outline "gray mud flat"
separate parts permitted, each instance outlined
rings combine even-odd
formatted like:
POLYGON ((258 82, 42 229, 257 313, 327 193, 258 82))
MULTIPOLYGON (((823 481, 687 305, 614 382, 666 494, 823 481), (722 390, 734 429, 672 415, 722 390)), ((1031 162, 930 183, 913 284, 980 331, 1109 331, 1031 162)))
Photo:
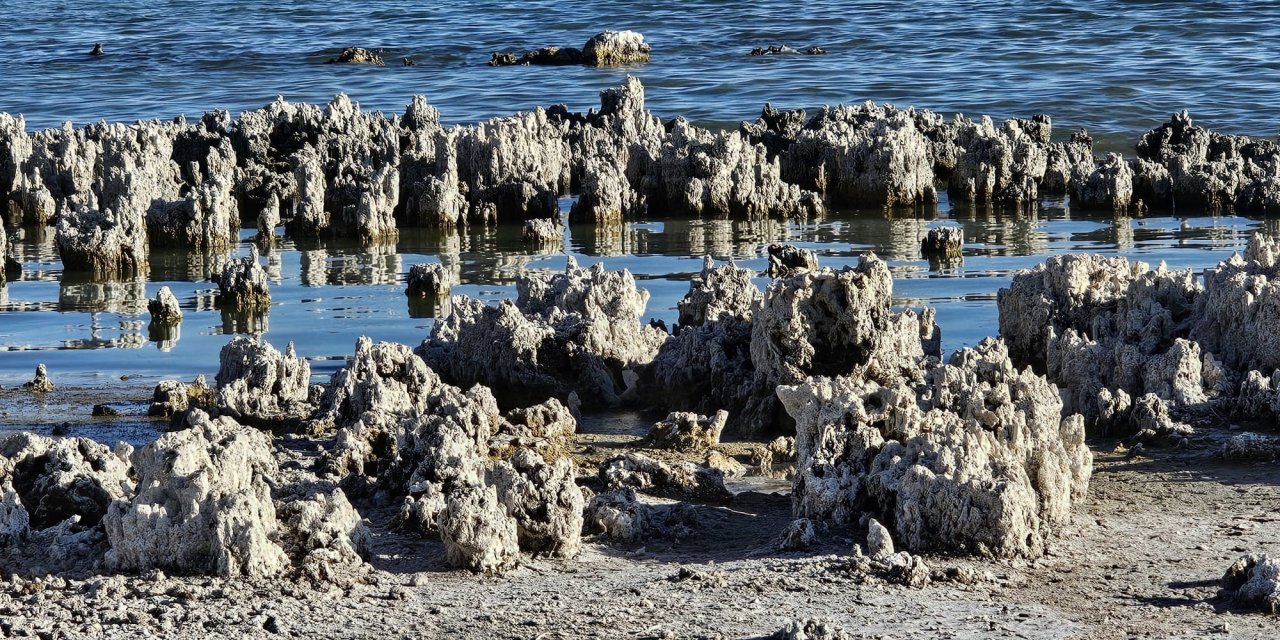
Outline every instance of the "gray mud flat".
MULTIPOLYGON (((698 505, 698 525, 686 536, 627 546, 588 539, 577 560, 526 559, 522 566, 497 578, 447 568, 441 542, 392 530, 395 508, 356 503, 373 534, 370 578, 347 589, 288 581, 147 575, 35 580, 11 579, 0 582, 0 633, 7 637, 82 637, 571 638, 749 638, 770 636, 792 620, 815 618, 840 627, 852 638, 1061 638, 1192 637, 1275 638, 1280 624, 1273 616, 1235 610, 1232 602, 1216 596, 1221 570, 1244 551, 1280 546, 1280 488, 1273 464, 1226 463, 1212 453, 1227 432, 1210 428, 1188 449, 1159 449, 1129 458, 1112 440, 1092 442, 1097 466, 1086 502, 1041 560, 994 561, 925 555, 932 568, 964 567, 978 578, 971 584, 936 582, 918 590, 850 569, 852 538, 836 527, 819 533, 817 545, 805 552, 777 552, 776 536, 791 520, 791 501, 785 491, 743 492, 726 506, 698 505)), ((631 448, 636 436, 579 434, 578 452, 631 448)), ((767 480, 747 478, 766 489, 767 480)))

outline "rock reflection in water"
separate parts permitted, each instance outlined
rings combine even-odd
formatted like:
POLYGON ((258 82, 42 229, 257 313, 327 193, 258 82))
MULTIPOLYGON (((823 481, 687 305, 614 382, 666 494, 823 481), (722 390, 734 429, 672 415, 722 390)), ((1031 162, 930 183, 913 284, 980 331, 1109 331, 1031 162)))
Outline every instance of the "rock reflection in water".
POLYGON ((148 340, 154 343, 159 350, 163 352, 169 352, 176 346, 180 339, 181 335, 181 323, 168 324, 155 321, 151 321, 148 325, 148 340))
POLYGON ((99 282, 82 280, 80 274, 73 275, 69 274, 63 276, 59 286, 59 311, 98 311, 135 315, 145 312, 147 300, 146 291, 146 280, 140 277, 119 281, 105 281, 99 282))
POLYGON ((245 334, 259 336, 267 332, 269 328, 268 320, 269 312, 265 311, 221 309, 220 313, 222 321, 221 328, 221 333, 225 335, 245 334))

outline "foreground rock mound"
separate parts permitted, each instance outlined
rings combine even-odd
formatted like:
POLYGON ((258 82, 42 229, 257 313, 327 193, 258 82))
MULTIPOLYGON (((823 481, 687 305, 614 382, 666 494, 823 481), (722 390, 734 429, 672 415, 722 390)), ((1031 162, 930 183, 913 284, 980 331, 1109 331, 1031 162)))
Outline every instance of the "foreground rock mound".
POLYGON ((283 550, 271 540, 279 528, 268 482, 277 472, 269 436, 241 426, 229 418, 212 419, 198 410, 188 415, 189 429, 165 434, 132 456, 139 489, 131 500, 113 504, 104 521, 111 548, 106 555, 107 564, 115 570, 142 571, 157 568, 180 573, 206 573, 211 575, 262 577, 278 574, 289 564, 283 550))
POLYGON ((976 348, 957 351, 948 364, 930 363, 923 368, 924 379, 885 385, 858 376, 816 377, 777 389, 779 397, 796 422, 797 472, 793 488, 794 515, 849 524, 868 514, 889 526, 896 540, 911 551, 935 549, 1004 557, 1040 557, 1053 533, 1068 523, 1072 507, 1084 497, 1091 471, 1091 455, 1084 443, 1083 420, 1078 416, 1061 417, 1062 403, 1053 384, 1027 370, 1015 370, 1002 343, 987 339, 976 348))
POLYGON ((94 571, 107 547, 102 523, 113 502, 129 498, 133 492, 129 459, 130 449, 126 444, 113 450, 91 440, 78 438, 55 439, 17 432, 0 439, 0 560, 9 571, 20 574, 47 572, 82 574, 94 571))
POLYGON ((224 346, 220 354, 220 366, 216 377, 218 406, 224 412, 248 424, 267 427, 278 426, 291 419, 296 420, 309 416, 313 409, 311 402, 310 366, 306 359, 297 356, 291 341, 283 354, 264 341, 240 335, 224 346))

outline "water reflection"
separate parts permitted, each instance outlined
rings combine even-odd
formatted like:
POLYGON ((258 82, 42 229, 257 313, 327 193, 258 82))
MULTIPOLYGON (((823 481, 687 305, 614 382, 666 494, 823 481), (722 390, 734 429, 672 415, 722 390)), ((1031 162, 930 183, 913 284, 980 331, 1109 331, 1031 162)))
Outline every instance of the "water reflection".
MULTIPOLYGON (((25 266, 20 278, 0 288, 0 346, 47 351, 155 346, 145 361, 129 361, 130 371, 164 368, 193 373, 207 372, 231 333, 263 335, 275 345, 296 340, 300 354, 319 359, 342 358, 360 334, 417 345, 430 329, 432 320, 449 312, 449 296, 411 299, 404 295, 406 273, 412 264, 439 261, 454 284, 451 293, 493 298, 514 296, 514 279, 523 272, 560 272, 566 252, 586 265, 603 259, 610 268, 628 268, 651 294, 648 316, 674 323, 674 308, 705 255, 735 259, 749 268, 763 269, 768 244, 787 241, 815 251, 823 264, 838 267, 870 249, 890 261, 898 304, 936 306, 948 349, 995 332, 993 295, 1017 270, 1033 266, 1047 255, 1084 251, 1128 255, 1150 262, 1168 260, 1173 267, 1205 268, 1241 249, 1254 228, 1280 234, 1280 221, 1233 217, 1127 218, 1077 216, 1065 207, 1047 205, 1015 216, 980 208, 916 211, 831 211, 822 219, 804 222, 723 220, 646 220, 610 225, 571 225, 565 247, 537 248, 522 242, 520 225, 476 226, 454 230, 403 229, 398 242, 362 247, 342 239, 301 245, 285 238, 263 254, 274 300, 268 314, 227 313, 214 306, 215 289, 206 276, 245 247, 226 252, 153 252, 149 277, 99 283, 63 274, 49 236, 30 230, 14 247, 25 266), (930 228, 941 225, 960 225, 967 240, 961 261, 931 261, 921 255, 920 242, 930 228), (147 289, 168 285, 183 305, 185 327, 154 327, 146 311, 147 289)), ((30 363, 12 358, 0 362, 0 385, 29 374, 30 363)), ((96 356, 93 367, 125 366, 123 354, 96 356)), ((91 366, 68 360, 62 370, 86 370, 91 366)), ((252 242, 252 234, 244 232, 241 243, 252 242)))
POLYGON ((59 311, 108 311, 114 313, 134 315, 142 313, 146 310, 146 279, 140 276, 128 280, 97 282, 82 279, 82 274, 64 274, 59 284, 58 307, 59 311))

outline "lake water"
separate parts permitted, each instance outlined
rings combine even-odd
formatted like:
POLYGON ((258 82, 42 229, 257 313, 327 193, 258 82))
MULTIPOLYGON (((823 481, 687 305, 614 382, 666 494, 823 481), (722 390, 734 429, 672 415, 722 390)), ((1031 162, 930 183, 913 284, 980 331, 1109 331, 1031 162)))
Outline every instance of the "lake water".
MULTIPOLYGON (((1280 10, 1273 3, 1078 2, 1043 10, 1038 3, 938 2, 916 8, 903 3, 683 2, 656 9, 654 3, 336 3, 299 0, 267 3, 213 0, 204 2, 0 2, 5 56, 0 111, 22 112, 33 129, 61 123, 194 115, 214 107, 236 111, 260 107, 280 93, 293 101, 325 102, 342 90, 368 108, 400 112, 413 94, 425 94, 449 122, 468 122, 558 102, 581 111, 598 104, 598 93, 631 73, 644 80, 649 108, 662 116, 684 115, 705 126, 729 126, 757 116, 764 101, 792 108, 868 100, 1003 117, 1050 113, 1058 136, 1087 126, 1103 150, 1129 151, 1140 134, 1185 107, 1204 124, 1233 133, 1272 136, 1280 119, 1280 58, 1272 54, 1280 32, 1280 10), (626 69, 488 67, 489 53, 554 44, 577 46, 606 27, 640 30, 655 49, 652 63, 626 69), (388 67, 326 66, 323 61, 350 45, 385 48, 388 67), (772 44, 825 47, 828 55, 750 57, 750 48, 772 44), (106 56, 87 56, 94 42, 102 42, 106 56), (411 56, 416 66, 393 64, 411 56)), ((651 293, 650 316, 674 322, 674 307, 706 254, 763 269, 764 246, 782 240, 817 250, 823 265, 839 267, 869 248, 891 261, 899 303, 936 306, 946 350, 968 345, 996 332, 995 292, 1017 272, 1055 254, 1089 251, 1200 269, 1226 258, 1269 221, 1231 217, 1120 219, 1075 216, 1061 201, 1045 201, 1036 215, 992 216, 951 210, 944 201, 935 215, 895 217, 881 212, 838 211, 810 223, 673 220, 632 220, 621 234, 601 236, 593 226, 570 227, 565 248, 581 262, 631 269, 651 293), (924 230, 949 218, 962 224, 968 244, 963 264, 943 267, 922 260, 917 247, 924 230)), ((16 247, 25 271, 0 291, 0 385, 19 385, 41 361, 62 384, 104 384, 126 375, 139 386, 216 370, 217 351, 243 325, 210 306, 212 256, 153 252, 150 275, 135 282, 105 284, 64 280, 51 235, 30 228, 16 247), (167 284, 187 312, 176 341, 149 340, 145 300, 167 284)), ((534 252, 521 242, 516 227, 444 233, 406 229, 395 246, 284 245, 267 254, 274 302, 259 328, 274 345, 294 341, 320 377, 335 371, 361 334, 416 345, 430 331, 432 309, 409 306, 402 277, 415 262, 444 261, 458 266, 463 282, 454 292, 494 299, 514 295, 514 279, 520 271, 562 269, 565 252, 534 252)))

